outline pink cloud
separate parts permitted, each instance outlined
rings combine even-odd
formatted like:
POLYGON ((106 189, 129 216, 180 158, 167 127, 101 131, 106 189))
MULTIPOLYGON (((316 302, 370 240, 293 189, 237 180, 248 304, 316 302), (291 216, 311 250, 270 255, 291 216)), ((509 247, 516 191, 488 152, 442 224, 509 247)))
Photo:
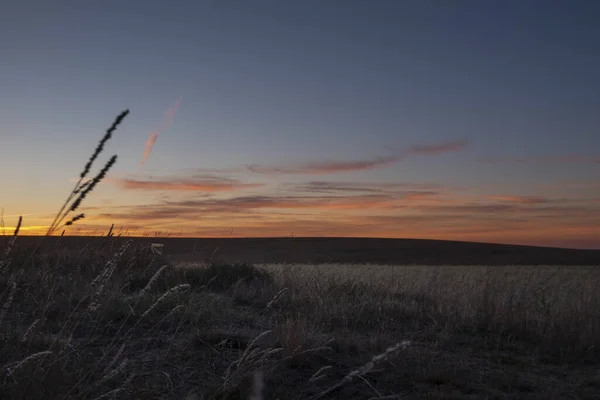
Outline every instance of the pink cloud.
POLYGON ((145 145, 145 149, 143 158, 140 164, 143 165, 145 164, 149 156, 152 151, 153 147, 157 140, 159 133, 163 133, 169 126, 172 122, 178 109, 181 102, 182 98, 181 98, 176 101, 174 106, 169 109, 165 112, 165 121, 162 126, 157 129, 151 133, 145 145))
POLYGON ((158 133, 156 132, 152 132, 147 141, 145 147, 144 155, 142 160, 140 165, 144 165, 149 156, 156 141, 158 137, 158 133))

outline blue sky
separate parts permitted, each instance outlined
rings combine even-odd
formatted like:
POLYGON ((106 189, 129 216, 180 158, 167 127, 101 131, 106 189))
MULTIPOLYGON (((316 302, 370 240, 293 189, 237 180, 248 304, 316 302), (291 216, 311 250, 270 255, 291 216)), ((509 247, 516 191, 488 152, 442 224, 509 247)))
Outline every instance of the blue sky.
POLYGON ((4 191, 0 201, 8 226, 22 213, 32 233, 42 228, 61 203, 106 127, 123 108, 132 109, 99 161, 116 152, 120 161, 86 203, 89 208, 80 230, 104 229, 112 223, 134 231, 167 231, 188 236, 221 236, 235 231, 240 236, 348 236, 414 237, 590 247, 600 247, 600 112, 600 27, 600 4, 593 1, 274 1, 53 1, 13 1, 4 5, 0 36, 0 149, 4 191), (145 165, 140 165, 146 142, 153 132, 159 134, 145 165), (168 110, 175 114, 166 124, 168 110))

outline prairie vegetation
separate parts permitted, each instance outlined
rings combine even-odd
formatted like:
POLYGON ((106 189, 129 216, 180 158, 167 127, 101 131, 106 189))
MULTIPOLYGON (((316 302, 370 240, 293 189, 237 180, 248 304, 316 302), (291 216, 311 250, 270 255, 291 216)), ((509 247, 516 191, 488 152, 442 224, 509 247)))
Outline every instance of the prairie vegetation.
POLYGON ((52 251, 32 256, 29 249, 13 246, 12 274, 3 274, 0 284, 2 307, 0 360, 3 398, 104 398, 248 399, 256 389, 264 399, 350 398, 447 399, 456 398, 573 399, 597 398, 600 394, 600 378, 597 367, 600 360, 600 296, 597 291, 600 275, 594 267, 450 267, 354 265, 275 265, 223 264, 218 262, 177 264, 123 238, 108 238, 103 247, 71 250, 58 246, 52 251))

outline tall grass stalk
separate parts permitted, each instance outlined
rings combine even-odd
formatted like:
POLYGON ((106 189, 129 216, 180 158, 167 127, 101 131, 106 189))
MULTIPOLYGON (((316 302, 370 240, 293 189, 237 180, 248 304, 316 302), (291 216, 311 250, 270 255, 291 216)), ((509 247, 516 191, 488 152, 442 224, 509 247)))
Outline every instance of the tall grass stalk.
POLYGON ((9 257, 20 230, 22 222, 22 216, 19 216, 18 222, 12 237, 9 242, 6 249, 5 250, 3 257, 0 261, 0 272, 2 272, 4 268, 8 266, 9 263, 10 265, 10 261, 9 257))
POLYGON ((94 162, 103 150, 106 143, 112 136, 113 133, 125 117, 129 114, 129 110, 127 109, 120 113, 116 118, 98 144, 95 150, 85 165, 74 187, 57 214, 48 229, 46 236, 50 236, 53 232, 59 228, 60 224, 69 213, 76 210, 79 205, 87 195, 92 191, 96 184, 100 182, 116 161, 117 157, 114 154, 101 171, 92 179, 84 182, 92 167, 94 162), (75 197, 75 201, 71 204, 71 202, 75 197))

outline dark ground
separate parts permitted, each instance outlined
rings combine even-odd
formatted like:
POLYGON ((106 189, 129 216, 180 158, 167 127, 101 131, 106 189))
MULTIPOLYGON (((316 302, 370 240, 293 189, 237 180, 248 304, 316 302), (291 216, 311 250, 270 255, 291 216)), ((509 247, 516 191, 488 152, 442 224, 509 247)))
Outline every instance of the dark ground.
MULTIPOLYGON (((202 239, 174 238, 136 238, 138 244, 158 242, 164 244, 164 252, 170 259, 180 261, 197 261, 217 256, 223 262, 278 263, 359 263, 405 265, 595 265, 600 265, 600 250, 583 250, 543 247, 509 245, 431 240, 407 239, 337 238, 250 238, 202 239)), ((47 240, 43 246, 55 246, 60 239, 60 247, 76 248, 99 245, 105 238, 99 237, 54 237, 47 240)), ((17 242, 21 247, 36 245, 43 242, 43 238, 20 236, 17 242)), ((0 238, 0 245, 5 239, 0 238)))
MULTIPOLYGON (((345 266, 330 267, 339 274, 328 277, 317 269, 307 274, 308 266, 278 266, 270 273, 251 264, 228 264, 236 260, 255 263, 342 263, 496 265, 600 265, 600 251, 591 251, 420 240, 344 239, 179 239, 139 238, 113 263, 124 238, 80 237, 18 237, 8 265, 0 274, 0 399, 29 399, 98 400, 102 398, 137 399, 248 400, 254 371, 264 371, 264 400, 396 399, 600 400, 600 276, 597 268, 415 268, 418 272, 394 281, 394 268, 379 268, 388 272, 379 282, 345 280, 345 266), (370 359, 406 339, 411 344, 380 359, 368 369, 370 359), (178 260, 202 261, 212 258, 222 262, 196 268, 177 264, 178 260), (164 243, 164 257, 149 252, 148 243, 164 243), (344 378, 354 371, 360 374, 351 381, 344 378), (102 286, 93 283, 102 276, 102 286), (103 275, 113 265, 112 273, 103 275)), ((10 237, 0 237, 1 250, 10 237)))

